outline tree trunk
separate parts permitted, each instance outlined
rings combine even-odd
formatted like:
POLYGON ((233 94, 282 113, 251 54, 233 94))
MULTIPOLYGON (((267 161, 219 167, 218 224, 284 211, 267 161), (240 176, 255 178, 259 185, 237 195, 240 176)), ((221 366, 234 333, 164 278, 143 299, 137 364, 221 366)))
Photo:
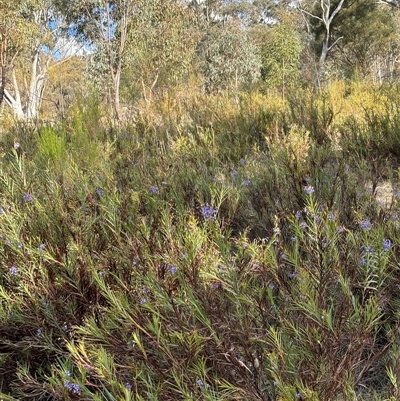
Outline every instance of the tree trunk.
POLYGON ((4 91, 6 87, 6 67, 7 66, 3 65, 1 67, 1 75, 0 94, 0 109, 2 105, 4 100, 4 91))
POLYGON ((323 72, 324 66, 329 50, 329 36, 326 36, 323 42, 320 56, 319 63, 319 70, 318 72, 320 77, 323 72))

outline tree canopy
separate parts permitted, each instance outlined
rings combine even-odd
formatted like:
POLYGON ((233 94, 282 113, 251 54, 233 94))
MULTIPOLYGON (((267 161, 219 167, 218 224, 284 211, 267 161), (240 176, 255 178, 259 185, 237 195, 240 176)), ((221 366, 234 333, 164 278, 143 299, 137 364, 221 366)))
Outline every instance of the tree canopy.
POLYGON ((19 118, 38 118, 44 103, 58 105, 61 98, 73 100, 70 96, 53 98, 56 79, 50 70, 72 57, 77 57, 80 61, 73 64, 75 69, 79 65, 82 71, 73 77, 85 76, 90 83, 86 89, 80 84, 81 89, 90 92, 89 86, 94 86, 101 94, 101 98, 110 105, 111 114, 116 121, 123 118, 121 111, 127 102, 143 99, 148 107, 156 93, 182 85, 190 80, 209 93, 244 90, 254 88, 257 82, 263 87, 278 88, 284 96, 285 87, 300 78, 309 77, 304 71, 313 71, 307 84, 319 86, 332 75, 348 78, 356 74, 378 80, 396 76, 399 38, 398 2, 394 0, 313 0, 281 1, 265 0, 239 1, 211 0, 204 1, 154 0, 50 0, 8 1, 0 0, 0 106, 4 111, 8 109, 19 118))

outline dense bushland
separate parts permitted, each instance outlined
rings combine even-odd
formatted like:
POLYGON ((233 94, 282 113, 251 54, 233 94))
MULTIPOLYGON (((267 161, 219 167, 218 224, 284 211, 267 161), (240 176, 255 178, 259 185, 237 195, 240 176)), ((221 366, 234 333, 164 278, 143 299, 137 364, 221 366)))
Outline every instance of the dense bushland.
POLYGON ((4 125, 1 140, 0 189, 0 387, 3 400, 322 400, 396 400, 400 395, 399 330, 400 326, 399 223, 398 175, 400 135, 399 97, 397 87, 379 88, 358 84, 335 83, 323 91, 298 90, 287 95, 286 101, 272 94, 241 95, 239 104, 219 94, 168 108, 160 101, 138 120, 112 127, 105 122, 100 105, 92 99, 71 109, 65 120, 52 125, 30 124, 4 125))

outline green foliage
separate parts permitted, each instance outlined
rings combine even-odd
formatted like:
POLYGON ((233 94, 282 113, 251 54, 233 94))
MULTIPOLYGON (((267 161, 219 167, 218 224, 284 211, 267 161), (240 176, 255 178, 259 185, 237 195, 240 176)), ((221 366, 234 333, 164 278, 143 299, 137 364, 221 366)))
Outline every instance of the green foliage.
POLYGON ((54 166, 59 165, 63 160, 65 156, 65 139, 54 130, 50 127, 46 127, 42 129, 37 138, 38 157, 46 164, 50 162, 54 166))
POLYGON ((211 92, 223 89, 233 89, 237 92, 242 84, 256 82, 260 74, 261 61, 256 48, 250 40, 246 32, 241 30, 237 23, 226 23, 222 28, 217 25, 211 26, 206 34, 202 39, 199 49, 201 57, 201 67, 204 77, 207 90, 211 92))
POLYGON ((299 76, 300 57, 302 49, 301 42, 298 34, 293 27, 293 21, 286 17, 284 20, 274 25, 267 32, 268 34, 265 42, 262 46, 263 61, 262 66, 262 75, 267 84, 279 87, 283 96, 285 93, 285 88, 290 86, 298 82, 299 76))
MULTIPOLYGON (((330 32, 330 44, 338 43, 332 50, 332 54, 338 66, 341 67, 341 72, 351 76, 358 73, 365 77, 372 72, 373 67, 372 59, 382 57, 391 52, 395 44, 396 30, 396 24, 394 16, 388 7, 382 7, 376 2, 372 0, 358 0, 349 2, 345 1, 340 11, 332 21, 330 32)), ((319 18, 310 18, 310 22, 315 41, 315 50, 319 56, 321 50, 322 42, 325 36, 325 27, 323 21, 319 18)), ((314 9, 314 13, 317 17, 321 17, 321 8, 317 3, 314 9)), ((339 4, 339 0, 332 2, 332 11, 339 4)))
MULTIPOLYGON (((2 347, 0 362, 0 397, 5 399, 62 400, 292 400, 301 397, 308 400, 397 399, 399 392, 399 349, 398 208, 396 159, 395 138, 387 145, 386 164, 392 187, 390 198, 382 202, 378 190, 381 179, 372 150, 356 152, 357 145, 344 135, 348 122, 332 116, 329 134, 331 140, 323 140, 326 121, 323 99, 334 109, 328 93, 310 98, 302 113, 280 99, 241 94, 239 108, 222 97, 204 98, 200 107, 190 111, 198 124, 170 130, 151 123, 123 126, 103 133, 96 98, 77 105, 65 125, 39 128, 28 135, 22 125, 3 139, 0 172, 0 339, 2 347), (343 134, 333 142, 336 130, 343 134), (210 115, 215 120, 201 124, 210 115)), ((361 132, 361 122, 383 130, 388 115, 395 122, 396 112, 387 106, 358 114, 361 120, 352 130, 361 132)), ((366 129, 361 133, 370 144, 375 134, 366 129)), ((384 95, 396 100, 396 91, 387 89, 384 95)), ((304 91, 291 95, 306 99, 304 91)))

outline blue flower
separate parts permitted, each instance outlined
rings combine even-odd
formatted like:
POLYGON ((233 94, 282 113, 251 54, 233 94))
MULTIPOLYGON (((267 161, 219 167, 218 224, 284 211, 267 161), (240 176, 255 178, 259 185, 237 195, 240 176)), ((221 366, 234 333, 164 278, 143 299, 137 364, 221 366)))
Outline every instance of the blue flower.
POLYGON ((81 390, 79 385, 68 380, 67 379, 64 383, 64 387, 66 387, 72 394, 79 395, 81 394, 81 390))
POLYGON ((14 142, 14 149, 18 149, 20 147, 20 143, 18 142, 14 142))
POLYGON ((315 191, 314 187, 310 186, 306 186, 305 188, 304 186, 304 190, 307 195, 310 195, 315 192, 315 191))
POLYGON ((360 247, 367 253, 373 253, 375 252, 373 248, 367 245, 364 245, 360 247))
POLYGON ((24 202, 32 202, 34 199, 32 195, 33 194, 27 193, 23 195, 23 198, 24 202))
POLYGON ((330 221, 334 221, 336 218, 335 214, 334 213, 330 213, 328 214, 328 218, 330 221))
POLYGON ((124 384, 124 385, 126 389, 131 390, 132 386, 131 383, 127 382, 124 384))
POLYGON ((367 231, 371 230, 372 226, 372 225, 369 220, 364 220, 359 223, 359 224, 362 229, 366 231, 367 231))
POLYGON ((237 176, 238 175, 238 171, 235 169, 234 168, 231 172, 232 177, 233 176, 237 176))
POLYGON ((147 299, 143 297, 142 297, 139 302, 140 304, 141 305, 142 305, 147 302, 147 299))
POLYGON ((308 227, 307 224, 308 223, 302 222, 301 221, 300 226, 303 230, 304 229, 308 227))
POLYGON ((201 209, 202 216, 206 219, 209 220, 215 219, 215 218, 217 214, 217 210, 212 208, 207 204, 205 204, 201 209))
POLYGON ((315 222, 318 223, 320 222, 320 219, 318 215, 317 214, 313 214, 312 216, 315 222))
POLYGON ((383 242, 384 251, 386 252, 389 251, 390 247, 391 249, 392 243, 390 239, 385 239, 383 242))
POLYGON ((172 272, 170 273, 174 275, 177 271, 178 270, 177 266, 171 265, 170 267, 169 265, 169 271, 172 272))
POLYGON ((249 186, 251 182, 250 180, 246 179, 242 181, 242 185, 245 186, 249 186))
POLYGON ((16 276, 19 274, 19 269, 14 265, 9 268, 10 275, 15 277, 16 276))
POLYGON ((204 390, 202 389, 209 389, 210 387, 210 385, 206 383, 205 385, 202 380, 199 377, 196 381, 197 385, 201 388, 200 389, 204 390))
POLYGON ((157 186, 150 186, 150 191, 152 195, 154 195, 158 193, 159 191, 157 186))
POLYGON ((103 189, 99 187, 96 189, 96 193, 99 194, 97 195, 101 197, 104 193, 103 189))

